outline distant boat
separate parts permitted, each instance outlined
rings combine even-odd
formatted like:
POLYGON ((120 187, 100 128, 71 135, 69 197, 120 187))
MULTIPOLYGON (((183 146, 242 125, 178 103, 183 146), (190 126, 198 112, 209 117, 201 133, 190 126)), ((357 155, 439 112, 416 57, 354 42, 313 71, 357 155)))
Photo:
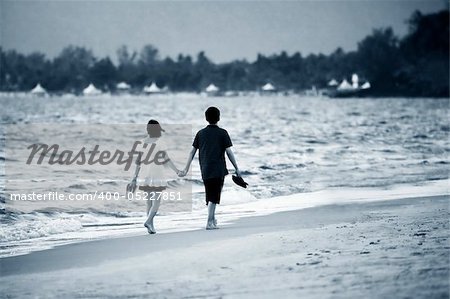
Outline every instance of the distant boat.
POLYGON ((359 78, 357 74, 353 74, 352 77, 352 86, 354 89, 358 89, 359 85, 359 78))
POLYGON ((359 97, 364 96, 371 87, 370 83, 367 80, 361 87, 359 84, 359 78, 357 74, 352 74, 352 82, 351 84, 345 79, 339 84, 334 89, 335 84, 331 85, 331 80, 329 83, 330 88, 327 92, 328 96, 337 98, 352 97, 359 97))
POLYGON ((350 91, 356 89, 345 79, 338 85, 337 90, 342 91, 350 91))
POLYGON ((91 83, 83 90, 83 94, 86 95, 92 96, 94 95, 98 95, 102 94, 102 91, 98 89, 91 83))
POLYGON ((371 87, 371 85, 367 80, 360 88, 364 90, 366 89, 370 89, 371 87))
POLYGON ((47 95, 47 91, 42 87, 40 83, 39 83, 29 92, 32 94, 38 96, 43 96, 47 95))

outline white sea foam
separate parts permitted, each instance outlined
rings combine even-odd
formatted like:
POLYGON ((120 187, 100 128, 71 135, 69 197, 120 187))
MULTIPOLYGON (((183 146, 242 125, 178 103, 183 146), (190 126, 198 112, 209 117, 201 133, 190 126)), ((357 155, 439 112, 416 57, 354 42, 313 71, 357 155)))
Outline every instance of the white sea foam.
POLYGON ((0 228, 0 239, 4 242, 18 241, 37 238, 69 232, 81 230, 82 224, 76 217, 69 217, 61 215, 61 214, 49 216, 36 213, 37 214, 30 215, 16 216, 22 220, 18 221, 15 221, 14 225, 3 224, 0 228))
MULTIPOLYGON (((91 214, 75 215, 57 213, 50 215, 26 215, 17 227, 1 226, 0 233, 0 257, 23 254, 33 251, 46 249, 55 246, 70 243, 102 238, 108 238, 129 235, 137 235, 146 233, 142 226, 145 217, 144 213, 130 217, 113 218, 91 214)), ((449 195, 450 180, 441 180, 413 186, 409 185, 398 185, 387 188, 340 188, 261 199, 256 199, 248 192, 236 188, 224 193, 223 204, 217 210, 217 216, 220 226, 229 225, 243 217, 265 216, 272 213, 317 207, 323 205, 357 203, 391 200, 405 198, 449 195)), ((198 209, 188 212, 160 215, 155 220, 158 233, 166 233, 202 229, 205 224, 207 213, 205 205, 201 204, 198 209)))

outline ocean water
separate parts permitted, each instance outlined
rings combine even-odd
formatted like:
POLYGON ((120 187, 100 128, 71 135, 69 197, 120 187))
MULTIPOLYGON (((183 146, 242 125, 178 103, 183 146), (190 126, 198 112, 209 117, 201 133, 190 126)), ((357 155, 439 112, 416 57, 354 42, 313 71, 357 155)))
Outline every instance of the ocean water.
MULTIPOLYGON (((109 125, 126 124, 145 125, 150 118, 158 119, 162 124, 189 124, 192 128, 191 137, 205 125, 204 111, 209 105, 217 106, 222 113, 219 125, 227 129, 232 139, 238 163, 250 188, 241 190, 227 179, 224 189, 222 205, 230 205, 287 195, 338 190, 388 189, 393 186, 420 186, 434 181, 447 180, 449 176, 449 99, 365 98, 335 99, 293 96, 205 97, 193 94, 151 96, 116 96, 80 97, 68 96, 43 98, 0 96, 1 120, 0 182, 2 187, 0 218, 0 256, 21 254, 66 243, 133 233, 142 233, 145 205, 134 207, 121 203, 83 203, 59 205, 42 202, 17 202, 9 200, 9 191, 29 191, 31 184, 10 184, 4 165, 20 174, 22 166, 9 159, 5 149, 10 137, 5 128, 11 125, 62 125, 73 126, 98 124, 109 125)), ((162 211, 160 220, 168 230, 186 229, 178 219, 202 218, 204 212, 203 191, 197 159, 193 164, 192 175, 186 179, 174 180, 176 184, 192 187, 192 212, 168 213, 162 211)), ((92 179, 74 183, 48 180, 38 173, 32 173, 33 187, 40 191, 89 192, 105 185, 111 190, 123 191, 127 182, 126 178, 92 179)), ((85 175, 72 168, 68 172, 75 177, 85 175)), ((18 137, 14 141, 25 145, 29 140, 18 137)), ((178 168, 184 167, 185 159, 177 163, 178 168)), ((188 142, 185 151, 186 158, 190 149, 188 142)), ((119 140, 111 140, 111 145, 119 140)))

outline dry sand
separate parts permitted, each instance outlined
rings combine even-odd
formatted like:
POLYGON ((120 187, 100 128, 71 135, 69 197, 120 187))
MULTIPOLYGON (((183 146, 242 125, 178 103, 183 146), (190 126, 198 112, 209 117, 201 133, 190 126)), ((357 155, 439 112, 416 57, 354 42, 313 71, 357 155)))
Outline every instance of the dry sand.
POLYGON ((0 297, 13 298, 242 298, 449 298, 449 196, 435 196, 418 198, 324 206, 243 219, 214 231, 201 230, 167 234, 145 235, 139 236, 95 241, 63 246, 22 256, 0 259, 0 297))

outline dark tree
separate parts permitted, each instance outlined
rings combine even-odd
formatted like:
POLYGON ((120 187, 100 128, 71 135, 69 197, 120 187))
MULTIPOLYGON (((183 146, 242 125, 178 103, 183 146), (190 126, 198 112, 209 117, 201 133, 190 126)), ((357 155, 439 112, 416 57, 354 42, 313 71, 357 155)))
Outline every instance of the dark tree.
POLYGON ((96 86, 105 90, 114 90, 117 80, 117 71, 111 60, 107 57, 96 62, 90 70, 89 77, 91 82, 95 84, 96 86))
POLYGON ((364 76, 368 78, 372 84, 374 91, 378 94, 386 94, 394 92, 396 87, 395 75, 400 66, 400 54, 398 46, 398 39, 394 34, 391 28, 374 30, 372 34, 361 41, 358 45, 358 64, 362 71, 364 76))
POLYGON ((419 12, 415 12, 409 21, 410 27, 410 32, 402 41, 400 46, 404 61, 403 67, 399 73, 399 80, 401 83, 402 93, 421 96, 438 96, 449 97, 449 37, 450 33, 449 18, 449 11, 447 10, 435 14, 423 15, 419 12))
POLYGON ((109 58, 97 59, 90 50, 81 47, 69 46, 51 61, 39 53, 24 55, 15 51, 6 51, 0 48, 0 90, 27 91, 39 82, 50 91, 69 91, 78 93, 92 81, 99 88, 113 90, 118 82, 124 81, 132 85, 135 90, 141 90, 144 86, 154 82, 160 87, 167 87, 174 91, 201 91, 212 82, 223 90, 258 90, 266 83, 270 82, 280 90, 291 90, 300 91, 314 87, 321 88, 327 86, 327 82, 333 78, 339 81, 350 78, 353 73, 359 74, 360 78, 369 80, 372 86, 372 95, 431 96, 449 97, 449 10, 441 12, 425 15, 418 12, 414 13, 409 21, 410 32, 400 40, 390 28, 374 30, 371 34, 358 43, 357 51, 346 52, 339 48, 329 55, 313 54, 304 57, 298 52, 291 55, 284 51, 278 54, 267 56, 259 54, 254 62, 241 61, 237 60, 226 63, 214 64, 202 50, 193 61, 192 56, 180 54, 175 60, 169 57, 161 59, 157 48, 151 45, 144 46, 140 52, 130 51, 123 45, 117 51, 117 68, 109 58))
POLYGON ((51 75, 48 89, 53 90, 80 91, 89 84, 89 70, 94 65, 96 60, 91 51, 80 47, 69 46, 64 49, 59 56, 54 59, 52 67, 53 71, 51 75))

